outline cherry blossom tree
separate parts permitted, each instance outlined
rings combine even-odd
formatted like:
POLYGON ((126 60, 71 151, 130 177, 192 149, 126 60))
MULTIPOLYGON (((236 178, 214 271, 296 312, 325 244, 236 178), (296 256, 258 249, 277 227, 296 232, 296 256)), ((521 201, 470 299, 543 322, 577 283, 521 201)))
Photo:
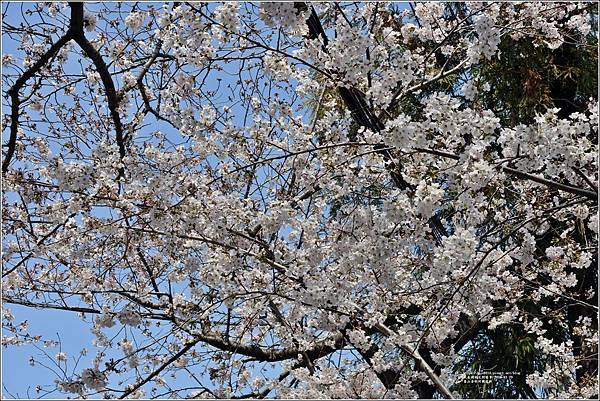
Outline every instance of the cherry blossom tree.
POLYGON ((54 391, 70 397, 143 398, 455 398, 471 396, 589 398, 597 395, 597 273, 598 205, 597 5, 593 3, 301 3, 56 3, 4 4, 3 41, 16 49, 3 54, 3 274, 3 347, 36 346, 49 348, 46 360, 31 360, 55 367, 56 381, 38 386, 41 397, 54 391), (96 340, 83 350, 70 347, 31 333, 13 310, 16 305, 79 314, 82 326, 64 330, 91 330, 96 340), (482 369, 496 376, 485 384, 473 383, 482 369), (7 22, 9 12, 21 15, 18 26, 7 22))

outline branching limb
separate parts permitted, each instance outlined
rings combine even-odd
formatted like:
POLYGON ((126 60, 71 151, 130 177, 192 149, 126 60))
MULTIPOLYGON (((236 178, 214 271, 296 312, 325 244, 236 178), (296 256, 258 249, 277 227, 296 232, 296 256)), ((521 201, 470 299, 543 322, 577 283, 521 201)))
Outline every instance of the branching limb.
POLYGON ((19 92, 30 78, 31 78, 45 66, 53 56, 57 54, 60 49, 73 38, 73 32, 70 30, 55 43, 28 69, 21 75, 7 93, 11 100, 11 115, 10 134, 6 153, 2 165, 2 174, 6 173, 15 151, 17 139, 19 123, 19 109, 21 102, 19 96, 19 92))
MULTIPOLYGON (((115 127, 116 139, 121 160, 125 157, 126 151, 124 139, 123 127, 118 109, 120 99, 107 66, 100 54, 85 36, 83 26, 83 20, 84 16, 83 7, 83 3, 70 2, 71 12, 71 24, 70 31, 73 39, 82 49, 86 56, 90 58, 101 78, 106 94, 109 110, 115 127)), ((119 170, 120 177, 124 174, 122 166, 119 170)))

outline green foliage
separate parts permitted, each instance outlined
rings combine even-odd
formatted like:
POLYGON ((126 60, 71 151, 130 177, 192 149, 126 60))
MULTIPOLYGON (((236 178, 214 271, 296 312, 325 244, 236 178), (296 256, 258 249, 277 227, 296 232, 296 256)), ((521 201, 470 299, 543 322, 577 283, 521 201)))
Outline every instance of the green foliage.
POLYGON ((586 47, 564 42, 558 49, 552 50, 545 46, 541 46, 527 37, 516 41, 506 38, 500 44, 501 56, 484 64, 473 72, 482 82, 490 85, 490 91, 482 94, 480 100, 484 108, 492 110, 508 124, 531 123, 536 114, 543 113, 547 108, 560 107, 564 117, 575 111, 584 112, 588 98, 596 94, 597 86, 597 40, 591 36, 586 47))
POLYGON ((479 383, 459 382, 453 388, 465 398, 535 398, 535 392, 525 381, 527 375, 542 367, 544 362, 542 356, 536 350, 534 344, 536 338, 525 332, 519 325, 502 325, 493 330, 482 331, 472 342, 464 347, 460 361, 454 367, 455 371, 469 374, 476 378, 481 373, 497 374, 487 383, 479 383))

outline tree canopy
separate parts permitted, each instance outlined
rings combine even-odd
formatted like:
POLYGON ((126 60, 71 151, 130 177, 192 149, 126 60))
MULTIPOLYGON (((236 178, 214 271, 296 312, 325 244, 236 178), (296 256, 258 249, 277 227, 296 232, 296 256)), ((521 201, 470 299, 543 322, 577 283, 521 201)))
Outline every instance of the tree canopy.
POLYGON ((598 395, 598 201, 597 4, 593 2, 389 2, 62 3, 3 4, 2 293, 3 347, 36 346, 45 356, 30 359, 54 371, 55 381, 37 384, 37 396, 149 398, 590 398, 598 395), (91 330, 96 340, 83 349, 28 331, 25 308, 51 309, 79 315, 80 323, 64 330, 91 330))

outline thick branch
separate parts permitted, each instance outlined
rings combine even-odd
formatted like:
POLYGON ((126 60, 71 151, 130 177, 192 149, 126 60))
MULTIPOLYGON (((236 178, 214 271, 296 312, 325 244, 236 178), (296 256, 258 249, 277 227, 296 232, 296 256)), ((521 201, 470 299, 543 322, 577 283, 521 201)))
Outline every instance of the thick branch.
POLYGON ((244 345, 227 341, 222 336, 213 334, 199 334, 198 337, 201 341, 223 351, 235 353, 254 358, 260 361, 269 362, 274 362, 297 358, 299 354, 305 354, 312 360, 318 359, 335 351, 341 347, 344 343, 342 335, 338 334, 334 335, 333 340, 333 345, 326 345, 332 342, 331 337, 320 341, 307 351, 303 351, 299 348, 293 347, 277 350, 266 350, 254 345, 244 345))
POLYGON ((502 167, 502 170, 507 173, 515 176, 522 179, 526 179, 532 181, 557 189, 574 194, 583 196, 597 203, 598 199, 598 194, 592 191, 560 183, 555 181, 549 180, 527 173, 508 167, 502 167))
POLYGON ((19 121, 19 109, 21 102, 19 98, 19 92, 29 79, 42 69, 57 52, 68 42, 72 39, 72 33, 70 30, 55 43, 28 69, 19 77, 13 86, 9 89, 7 93, 11 99, 11 114, 10 135, 8 143, 8 148, 2 164, 2 172, 5 173, 8 171, 8 167, 14 154, 17 140, 19 121))
MULTIPOLYGON (((201 342, 211 345, 221 350, 253 357, 262 361, 278 361, 296 358, 300 352, 311 359, 316 359, 329 354, 343 345, 343 340, 341 335, 336 336, 335 347, 324 345, 325 341, 321 341, 318 345, 308 351, 303 352, 295 348, 286 350, 276 351, 266 351, 254 346, 245 346, 238 344, 233 344, 220 337, 212 335, 197 335, 194 340, 185 345, 182 349, 145 378, 129 388, 121 395, 120 400, 125 398, 150 381, 170 365, 182 356, 197 344, 201 342)), ((286 376, 285 374, 282 379, 286 376)))
MULTIPOLYGON (((294 347, 278 349, 264 349, 256 345, 245 345, 240 343, 228 341, 221 334, 214 332, 206 332, 208 333, 195 334, 195 343, 201 342, 223 351, 246 356, 264 362, 275 362, 297 358, 300 353, 311 360, 315 360, 327 355, 341 348, 346 343, 340 333, 336 334, 331 337, 316 342, 313 347, 305 351, 298 347, 294 347)), ((47 304, 39 304, 23 300, 19 300, 7 298, 3 298, 3 302, 12 304, 16 304, 32 308, 53 309, 94 314, 99 314, 102 312, 98 309, 72 306, 66 306, 47 304)), ((163 315, 149 314, 148 317, 161 320, 168 320, 173 321, 173 319, 163 315)))
MULTIPOLYGON (((100 76, 104 87, 111 116, 115 126, 116 139, 119 149, 120 159, 124 158, 126 153, 124 140, 123 127, 118 110, 118 107, 120 99, 116 91, 115 86, 108 68, 101 55, 87 39, 85 36, 83 28, 83 3, 70 2, 71 12, 71 26, 70 31, 73 36, 73 40, 79 45, 87 57, 91 59, 96 69, 100 76)), ((119 175, 123 175, 122 167, 119 175)))

